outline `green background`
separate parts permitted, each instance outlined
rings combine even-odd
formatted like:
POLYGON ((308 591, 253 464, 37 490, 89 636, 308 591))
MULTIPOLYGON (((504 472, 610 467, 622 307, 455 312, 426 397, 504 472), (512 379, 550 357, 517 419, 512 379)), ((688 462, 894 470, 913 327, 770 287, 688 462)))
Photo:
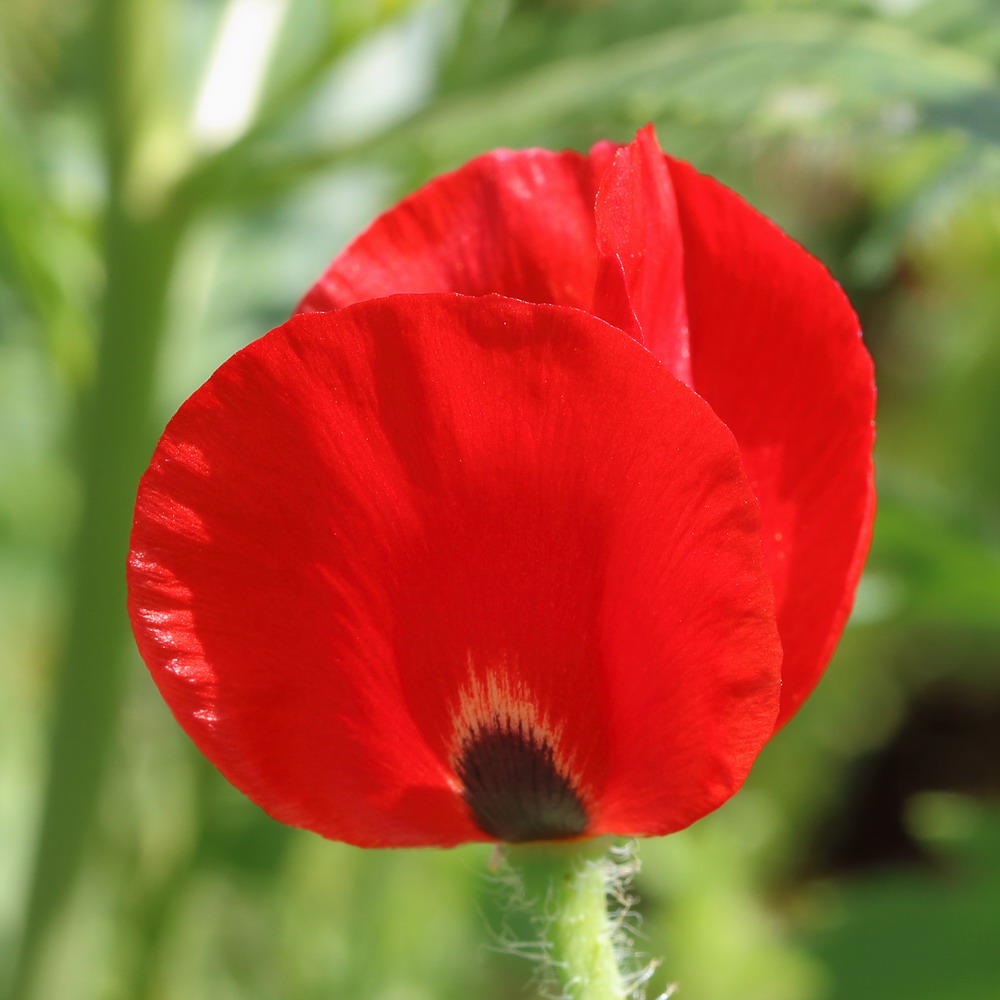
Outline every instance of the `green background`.
POLYGON ((825 261, 856 302, 879 373, 879 513, 874 549, 844 641, 815 697, 766 750, 741 795, 685 833, 641 844, 639 950, 660 960, 649 996, 676 982, 689 1000, 996 1000, 1000 995, 1000 511, 1000 8, 991 0, 623 0, 619 2, 314 0, 5 0, 0 6, 0 884, 0 986, 19 1000, 302 998, 362 1000, 502 1000, 535 995, 530 966, 509 943, 527 933, 490 866, 490 848, 366 853, 277 825, 225 783, 188 743, 159 699, 127 636, 122 573, 135 484, 167 416, 231 352, 282 321, 329 258, 379 211, 432 175, 497 145, 586 148, 600 137, 623 141, 652 120, 665 148, 733 186, 825 261), (222 113, 209 115, 227 37, 239 54, 222 113))

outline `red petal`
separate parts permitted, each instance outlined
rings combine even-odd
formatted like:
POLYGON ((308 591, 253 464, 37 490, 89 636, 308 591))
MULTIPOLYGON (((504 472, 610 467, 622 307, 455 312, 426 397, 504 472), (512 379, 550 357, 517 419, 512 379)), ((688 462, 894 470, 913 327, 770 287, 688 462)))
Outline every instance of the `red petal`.
POLYGON ((543 736, 586 805, 589 833, 653 834, 679 828, 711 810, 736 789, 773 726, 780 658, 767 575, 761 562, 758 515, 732 437, 703 402, 621 332, 578 311, 498 299, 404 295, 292 320, 228 361, 171 421, 140 487, 130 562, 130 610, 141 651, 168 702, 193 739, 230 779, 279 819, 362 845, 448 844, 487 837, 472 821, 456 773, 456 749, 470 724, 504 716, 543 736))
POLYGON ((452 291, 470 295, 501 294, 530 301, 590 308, 597 269, 593 204, 599 176, 589 158, 573 152, 556 153, 535 149, 519 152, 500 150, 480 156, 454 172, 436 178, 387 212, 338 256, 300 303, 299 311, 321 311, 395 293, 452 291))
POLYGON ((497 151, 478 157, 456 171, 433 180, 379 218, 336 259, 300 303, 299 311, 322 311, 394 293, 452 291, 470 295, 496 293, 527 301, 581 307, 621 328, 651 348, 679 379, 690 382, 683 276, 683 256, 669 172, 650 125, 627 147, 599 142, 587 158, 574 152, 552 153, 545 150, 497 151))
POLYGON ((731 191, 683 163, 670 160, 683 237, 693 385, 735 435, 762 511, 765 557, 774 581, 784 659, 780 724, 792 715, 817 682, 846 621, 869 542, 874 505, 872 466, 874 391, 871 361, 861 341, 858 321, 842 291, 819 262, 731 191))
POLYGON ((333 263, 304 301, 303 308, 324 309, 396 291, 498 292, 523 299, 585 308, 642 341, 675 374, 705 397, 736 435, 762 507, 767 561, 774 580, 785 659, 782 722, 793 713, 819 678, 845 622, 867 548, 874 505, 870 461, 874 393, 869 359, 857 336, 857 319, 824 268, 731 192, 683 164, 664 159, 648 126, 626 147, 600 142, 587 157, 534 150, 488 154, 426 186, 379 220, 333 263))
MULTIPOLYGON (((597 243, 603 259, 622 262, 631 306, 642 334, 638 337, 681 380, 691 385, 688 331, 684 285, 683 248, 674 193, 667 164, 650 125, 640 131, 632 143, 619 149, 601 183, 596 202, 597 243)), ((593 312, 614 322, 616 312, 605 308, 601 287, 596 293, 593 312)), ((603 160, 603 147, 594 153, 603 160)), ((616 323, 624 329, 630 329, 625 323, 616 323)))

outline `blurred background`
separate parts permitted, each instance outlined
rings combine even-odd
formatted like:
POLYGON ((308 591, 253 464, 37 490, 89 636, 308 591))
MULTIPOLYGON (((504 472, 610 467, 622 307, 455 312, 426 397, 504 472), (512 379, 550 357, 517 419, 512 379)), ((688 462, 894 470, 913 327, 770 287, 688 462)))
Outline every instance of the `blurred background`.
POLYGON ((531 997, 530 965, 501 946, 524 928, 503 912, 486 848, 367 853, 279 826, 227 785, 193 749, 163 706, 130 642, 124 613, 123 568, 135 485, 167 416, 233 351, 282 321, 331 256, 378 212, 432 175, 496 145, 586 148, 600 137, 623 141, 653 120, 663 147, 732 185, 826 262, 858 307, 880 379, 880 511, 874 549, 847 635, 815 697, 767 749, 741 795, 687 832, 641 845, 642 950, 661 959, 649 996, 678 981, 684 1000, 991 1000, 1000 997, 1000 254, 1000 10, 994 0, 126 0, 5 0, 0 6, 0 928, 0 986, 15 1000, 252 1000, 461 1000, 531 997))

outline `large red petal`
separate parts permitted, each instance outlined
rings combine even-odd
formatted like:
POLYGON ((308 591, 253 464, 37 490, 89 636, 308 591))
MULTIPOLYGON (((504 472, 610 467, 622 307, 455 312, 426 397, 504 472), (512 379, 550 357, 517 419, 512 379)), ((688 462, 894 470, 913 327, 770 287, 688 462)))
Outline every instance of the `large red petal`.
POLYGON ((535 302, 590 308, 597 269, 597 252, 594 233, 594 198, 603 164, 596 165, 582 154, 533 149, 524 151, 499 150, 479 156, 457 170, 434 179, 380 217, 335 259, 299 305, 299 311, 321 311, 395 293, 452 291, 470 295, 496 293, 535 302))
POLYGON ((875 395, 871 360, 863 345, 856 317, 846 297, 822 265, 731 191, 682 162, 669 160, 683 237, 693 385, 735 435, 762 511, 765 556, 773 579, 784 658, 780 724, 793 714, 818 681, 848 616, 870 538, 874 501, 871 460, 875 395))
POLYGON ((773 727, 781 656, 760 548, 757 508, 731 435, 703 402, 621 332, 581 312, 499 299, 425 295, 371 301, 330 313, 298 316, 229 360, 172 419, 140 487, 130 561, 130 611, 141 651, 170 706, 194 740, 232 781, 279 819, 362 845, 448 844, 487 837, 471 818, 456 772, 456 748, 468 728, 503 716, 542 736, 587 806, 587 833, 654 834, 682 827, 712 809, 736 789, 773 727))
POLYGON ((869 540, 873 501, 870 461, 874 394, 870 366, 849 304, 822 266, 731 192, 683 164, 663 158, 650 127, 625 147, 601 142, 586 156, 537 150, 490 153, 427 185, 384 216, 337 258, 303 302, 303 309, 326 309, 397 291, 497 292, 527 300, 583 307, 640 340, 677 376, 705 397, 736 435, 763 510, 766 560, 775 583, 785 660, 782 723, 796 710, 820 677, 847 617, 869 540))

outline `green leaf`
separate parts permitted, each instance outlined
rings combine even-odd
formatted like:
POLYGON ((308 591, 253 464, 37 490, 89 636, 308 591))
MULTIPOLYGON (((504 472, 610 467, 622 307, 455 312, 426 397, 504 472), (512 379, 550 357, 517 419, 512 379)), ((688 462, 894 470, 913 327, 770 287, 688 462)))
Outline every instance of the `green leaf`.
POLYGON ((200 194, 217 201, 237 203, 280 194, 319 172, 347 160, 375 156, 409 163, 417 156, 429 172, 452 166, 490 147, 560 142, 560 136, 580 134, 579 119, 621 122, 618 139, 626 139, 637 124, 656 119, 716 124, 740 133, 799 134, 813 127, 907 132, 925 118, 939 128, 941 108, 954 107, 997 86, 994 72, 989 62, 878 22, 808 14, 727 18, 616 45, 596 54, 565 59, 487 89, 433 102, 402 126, 362 142, 290 155, 283 150, 224 186, 220 177, 200 194))

